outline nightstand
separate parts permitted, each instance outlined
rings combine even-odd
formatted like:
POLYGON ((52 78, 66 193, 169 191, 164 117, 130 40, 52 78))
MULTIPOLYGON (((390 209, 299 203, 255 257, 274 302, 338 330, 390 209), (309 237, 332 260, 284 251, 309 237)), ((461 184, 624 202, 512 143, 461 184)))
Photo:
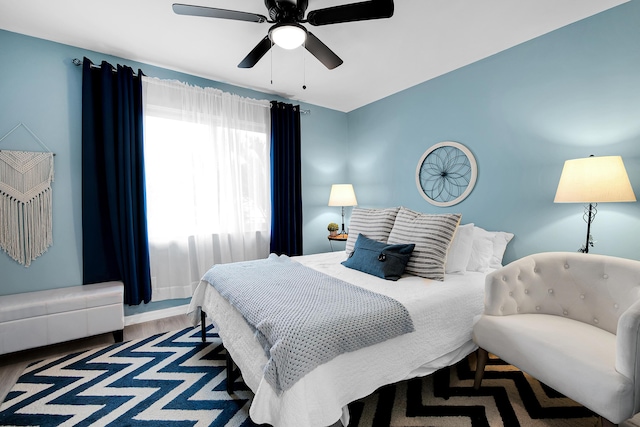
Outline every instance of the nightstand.
POLYGON ((339 234, 335 236, 333 236, 329 235, 328 238, 330 241, 346 241, 348 238, 348 234, 344 233, 346 234, 339 234))
POLYGON ((332 252, 333 250, 332 241, 335 241, 346 242, 348 238, 348 234, 344 233, 346 234, 339 234, 335 236, 332 236, 330 235, 327 237, 329 241, 331 248, 332 252))

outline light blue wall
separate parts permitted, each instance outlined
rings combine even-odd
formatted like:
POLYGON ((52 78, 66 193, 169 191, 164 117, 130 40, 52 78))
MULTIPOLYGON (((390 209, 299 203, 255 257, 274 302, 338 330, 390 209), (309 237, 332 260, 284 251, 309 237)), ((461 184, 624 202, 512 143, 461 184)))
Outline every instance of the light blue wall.
MULTIPOLYGON (((326 206, 331 183, 353 182, 360 206, 379 207, 402 205, 424 212, 463 212, 463 222, 472 222, 491 230, 506 230, 517 234, 506 254, 507 261, 538 251, 561 250, 573 251, 582 245, 586 230, 580 205, 552 203, 564 159, 598 155, 622 155, 636 192, 640 196, 640 3, 636 0, 346 114, 303 103, 312 114, 302 115, 303 147, 304 252, 313 253, 329 250, 326 223, 340 221, 340 209, 326 206), (414 176, 418 158, 431 145, 447 139, 467 144, 478 160, 479 176, 476 188, 467 200, 450 209, 435 208, 423 200, 416 189, 414 176)), ((177 79, 202 86, 211 86, 252 98, 273 99, 269 95, 47 41, 0 30, 0 135, 24 121, 56 154, 56 177, 53 185, 54 246, 27 269, 0 252, 0 295, 81 284, 81 212, 80 208, 81 70, 70 61, 86 55, 95 62, 104 60, 140 68, 149 76, 177 79)), ((592 230, 597 242, 593 252, 640 259, 640 203, 601 204, 592 230)), ((22 130, 0 143, 0 149, 39 150, 38 145, 22 130)), ((179 300, 126 309, 128 314, 184 303, 179 300)))
MULTIPOLYGON (((96 63, 106 60, 114 65, 118 63, 141 69, 147 76, 179 80, 201 86, 208 86, 258 99, 282 99, 269 95, 160 68, 52 42, 0 30, 0 137, 20 122, 26 124, 55 154, 55 180, 53 184, 53 246, 26 269, 0 250, 0 295, 77 285, 82 284, 81 233, 81 68, 73 65, 71 59, 86 56, 96 63)), ((334 162, 334 153, 346 146, 347 129, 346 114, 312 105, 302 104, 302 108, 311 112, 301 116, 302 127, 303 197, 305 225, 304 230, 305 252, 328 251, 327 231, 318 225, 326 221, 331 210, 327 205, 330 184, 345 177, 345 162, 334 162)), ((0 143, 0 149, 37 151, 42 149, 22 128, 0 143)), ((174 305, 184 304, 187 299, 149 304, 127 309, 127 314, 174 305)))
MULTIPOLYGON (((305 254, 324 252, 331 250, 327 236, 329 232, 326 227, 331 222, 340 222, 340 209, 327 206, 329 198, 331 184, 346 182, 347 174, 347 159, 342 153, 346 151, 347 121, 347 114, 327 109, 312 109, 313 121, 308 120, 310 116, 302 115, 301 120, 301 126, 305 133, 302 138, 303 220, 304 224, 303 249, 305 254)), ((334 248, 344 250, 344 243, 334 243, 334 248)))
MULTIPOLYGON (((487 229, 511 231, 517 235, 509 246, 505 260, 509 261, 534 252, 559 250, 574 251, 584 244, 586 226, 582 219, 583 205, 552 203, 564 160, 595 155, 622 155, 636 195, 640 197, 640 2, 634 1, 566 27, 349 113, 349 179, 354 185, 360 205, 378 207, 402 205, 423 212, 462 212, 464 223, 473 222, 487 229), (465 201, 448 209, 431 206, 419 195, 415 182, 415 172, 418 160, 427 148, 438 142, 448 140, 464 143, 474 154, 478 163, 478 179, 475 189, 465 201)), ((599 204, 592 232, 597 244, 591 252, 640 259, 640 203, 599 204)))

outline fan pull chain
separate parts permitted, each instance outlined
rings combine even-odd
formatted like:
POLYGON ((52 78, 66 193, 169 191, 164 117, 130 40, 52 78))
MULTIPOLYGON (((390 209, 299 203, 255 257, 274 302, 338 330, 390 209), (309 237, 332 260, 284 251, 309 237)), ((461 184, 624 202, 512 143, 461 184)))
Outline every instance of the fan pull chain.
POLYGON ((273 45, 272 48, 270 50, 270 80, 272 86, 273 84, 273 45))
POLYGON ((306 90, 306 57, 305 53, 306 49, 306 39, 304 43, 303 42, 304 49, 302 49, 303 63, 303 87, 302 85, 303 90, 306 90))

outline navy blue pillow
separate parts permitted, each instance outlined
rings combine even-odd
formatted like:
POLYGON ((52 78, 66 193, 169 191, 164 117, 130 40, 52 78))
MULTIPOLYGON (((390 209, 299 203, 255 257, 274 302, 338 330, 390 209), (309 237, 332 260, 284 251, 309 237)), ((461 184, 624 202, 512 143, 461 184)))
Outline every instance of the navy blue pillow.
POLYGON ((354 249, 349 258, 341 263, 347 267, 386 279, 396 281, 400 278, 414 249, 415 244, 395 244, 391 245, 370 239, 363 235, 359 234, 355 244, 354 249))

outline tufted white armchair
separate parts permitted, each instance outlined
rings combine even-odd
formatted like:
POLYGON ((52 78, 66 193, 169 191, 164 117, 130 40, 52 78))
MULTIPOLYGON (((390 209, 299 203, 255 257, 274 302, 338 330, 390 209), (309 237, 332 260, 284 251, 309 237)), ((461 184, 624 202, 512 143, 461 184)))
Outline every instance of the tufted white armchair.
POLYGON ((475 384, 476 389, 480 387, 489 351, 601 416, 603 425, 615 425, 640 412, 640 261, 593 254, 555 252, 531 255, 513 262, 487 276, 485 288, 485 310, 474 326, 473 339, 479 347, 475 384))

